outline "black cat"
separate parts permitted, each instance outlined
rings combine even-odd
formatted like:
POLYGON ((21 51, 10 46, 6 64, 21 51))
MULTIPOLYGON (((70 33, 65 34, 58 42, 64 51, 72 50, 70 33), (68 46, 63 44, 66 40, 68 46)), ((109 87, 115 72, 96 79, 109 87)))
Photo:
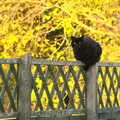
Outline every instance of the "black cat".
POLYGON ((76 38, 78 37, 73 37, 72 35, 71 40, 72 40, 71 44, 73 49, 74 55, 76 59, 81 61, 86 65, 84 66, 83 67, 86 72, 92 65, 93 65, 97 63, 100 59, 102 53, 102 49, 99 43, 92 39, 88 37, 83 37, 85 36, 80 37, 76 38))

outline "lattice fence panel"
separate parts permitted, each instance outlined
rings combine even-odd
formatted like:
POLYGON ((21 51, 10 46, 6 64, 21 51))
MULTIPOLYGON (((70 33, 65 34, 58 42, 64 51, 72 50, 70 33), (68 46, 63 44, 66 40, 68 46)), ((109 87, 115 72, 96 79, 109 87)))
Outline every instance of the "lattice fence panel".
POLYGON ((86 81, 84 72, 80 66, 74 66, 56 65, 33 65, 32 68, 32 77, 33 75, 32 84, 32 88, 33 86, 32 93, 32 109, 33 111, 38 110, 61 110, 69 108, 76 109, 84 109, 85 107, 85 81, 86 81), (68 100, 69 102, 69 103, 67 102, 68 100))
POLYGON ((0 112, 15 112, 17 109, 17 97, 16 93, 17 95, 16 88, 17 90, 16 86, 17 78, 18 71, 17 73, 18 67, 18 66, 14 64, 0 64, 0 112))
POLYGON ((110 66, 102 67, 103 66, 99 67, 98 72, 98 96, 99 108, 105 108, 116 107, 120 107, 120 67, 114 66, 110 66))

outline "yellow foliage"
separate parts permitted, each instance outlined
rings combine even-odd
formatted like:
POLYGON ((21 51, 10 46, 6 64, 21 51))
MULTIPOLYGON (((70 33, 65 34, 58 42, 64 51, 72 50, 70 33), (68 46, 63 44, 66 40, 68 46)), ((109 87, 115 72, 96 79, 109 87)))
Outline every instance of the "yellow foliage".
POLYGON ((100 42, 103 47, 102 61, 120 61, 119 51, 119 47, 120 31, 119 16, 120 8, 119 4, 117 0, 100 0, 102 1, 96 0, 68 0, 70 1, 64 0, 53 0, 43 1, 35 0, 37 1, 27 0, 22 0, 18 1, 14 0, 9 0, 5 1, 1 0, 0 5, 0 13, 1 11, 0 18, 0 58, 7 57, 17 57, 22 55, 28 52, 32 52, 33 57, 38 57, 54 59, 62 59, 71 60, 74 58, 70 44, 70 39, 69 39, 71 35, 75 35, 79 36, 83 34, 87 35, 95 39, 100 42), (59 29, 60 28, 64 28, 64 33, 62 34, 60 39, 55 35, 52 40, 47 40, 45 37, 46 33, 53 30, 59 29), (67 53, 69 49, 69 54, 67 53), (114 43, 114 48, 113 46, 114 43))

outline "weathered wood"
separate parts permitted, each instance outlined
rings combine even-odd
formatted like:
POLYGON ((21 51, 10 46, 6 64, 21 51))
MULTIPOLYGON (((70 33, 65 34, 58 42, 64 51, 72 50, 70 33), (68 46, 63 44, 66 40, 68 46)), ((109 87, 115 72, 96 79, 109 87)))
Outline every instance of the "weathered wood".
POLYGON ((0 114, 0 120, 2 119, 3 120, 8 119, 6 120, 11 119, 13 120, 13 117, 15 120, 17 113, 18 112, 14 112, 12 113, 4 113, 0 114))
MULTIPOLYGON (((3 66, 6 64, 11 64, 9 69, 4 71, 4 67, 0 69, 0 79, 5 80, 3 83, 4 83, 0 92, 0 112, 4 112, 0 114, 0 118, 10 118, 15 119, 17 114, 17 120, 30 120, 30 116, 35 117, 39 119, 43 119, 50 120, 51 118, 55 120, 58 119, 68 119, 66 116, 71 115, 84 115, 85 117, 85 111, 84 106, 82 107, 78 107, 75 111, 74 102, 74 98, 75 90, 77 90, 79 94, 78 95, 81 101, 82 99, 84 96, 85 90, 81 91, 78 80, 80 76, 79 75, 83 73, 81 71, 77 77, 76 75, 76 71, 73 70, 74 66, 80 66, 84 65, 81 62, 77 61, 65 61, 37 59, 32 59, 30 54, 26 55, 21 58, 9 59, 0 59, 0 66, 3 66), (16 111, 16 100, 14 103, 14 92, 12 95, 12 92, 8 89, 10 89, 8 80, 11 80, 12 76, 13 75, 14 80, 18 79, 17 84, 19 88, 18 93, 19 91, 18 98, 18 115, 17 113, 13 113, 11 112, 16 111), (30 103, 31 99, 30 94, 31 96, 31 78, 32 80, 32 86, 36 96, 36 107, 32 113, 31 115, 31 105, 30 103), (9 104, 12 109, 9 111, 12 113, 5 113, 6 108, 5 108, 2 100, 4 96, 5 93, 8 93, 8 98, 10 98, 9 104), (71 107, 72 108, 64 110, 63 100, 64 94, 67 90, 70 100, 71 107), (49 99, 48 104, 44 110, 41 100, 44 90, 47 95, 48 101, 49 99), (60 103, 58 103, 59 105, 57 109, 58 110, 54 109, 53 95, 57 94, 60 103), (37 90, 36 80, 38 76, 42 81, 42 85, 41 89, 37 90), (64 85, 62 90, 60 90, 58 85, 57 84, 58 81, 61 76, 63 79, 64 85), (70 86, 68 84, 69 78, 72 76, 74 83, 72 90, 70 90, 70 86), (53 89, 49 90, 47 81, 48 79, 52 79, 53 85, 53 89), (31 64, 35 64, 32 66, 36 66, 36 70, 33 75, 32 77, 31 74, 31 64), (19 64, 19 75, 17 78, 17 71, 15 71, 14 64, 19 64), (65 66, 69 67, 68 71, 67 72, 63 71, 65 70, 63 67, 65 66), (54 73, 54 64, 58 71, 54 73), (46 66, 47 70, 42 69, 42 65, 46 66), (15 109, 11 106, 15 105, 15 109)), ((98 72, 98 79, 101 78, 101 85, 98 84, 98 89, 97 91, 96 78, 96 71, 95 66, 91 67, 91 68, 87 73, 88 82, 87 87, 87 119, 90 120, 97 120, 97 118, 102 119, 113 119, 120 120, 120 110, 112 109, 114 107, 120 108, 119 95, 120 81, 119 83, 120 78, 119 74, 120 66, 120 62, 116 63, 110 62, 106 62, 108 63, 97 63, 96 66, 99 67, 98 72), (98 92, 98 100, 99 104, 98 108, 101 108, 97 110, 97 107, 96 108, 97 102, 96 95, 98 92), (105 92, 107 98, 105 101, 104 96, 103 96, 105 92), (110 96, 112 95, 113 93, 114 99, 113 101, 110 96), (110 86, 107 81, 105 80, 109 81, 110 86)), ((75 116, 72 118, 70 117, 69 119, 75 119, 75 116)))
MULTIPOLYGON (((84 89, 83 92, 80 90, 80 87, 78 82, 79 78, 79 75, 77 78, 75 74, 72 66, 70 66, 70 70, 74 78, 75 83, 75 87, 73 87, 77 89, 79 94, 80 101, 79 105, 80 103, 83 107, 84 108, 85 108, 85 104, 83 103, 85 103, 84 98, 84 93, 83 95, 84 89)), ((85 78, 84 77, 84 79, 85 79, 85 78)))
MULTIPOLYGON (((49 92, 46 81, 46 77, 45 79, 43 72, 42 74, 42 70, 40 66, 39 69, 40 78, 43 80, 43 85, 48 97, 49 101, 48 100, 50 108, 53 110, 54 110, 54 108, 52 98, 50 93, 49 92)), ((43 90, 43 89, 42 88, 42 90, 43 90)))
POLYGON ((87 120, 97 120, 97 111, 96 113, 97 107, 97 70, 95 66, 93 66, 88 70, 87 75, 87 120))
POLYGON ((86 120, 86 117, 84 116, 63 116, 59 117, 33 117, 32 120, 86 120))
POLYGON ((4 58, 5 59, 0 59, 0 64, 16 64, 20 63, 20 58, 14 58, 10 59, 4 58))
POLYGON ((61 94, 60 93, 59 86, 58 88, 57 78, 54 74, 52 70, 51 66, 48 66, 48 70, 49 70, 52 78, 54 87, 58 95, 58 97, 60 102, 59 103, 62 108, 64 108, 64 105, 61 94))
POLYGON ((71 116, 78 116, 83 115, 84 117, 85 113, 85 109, 83 110, 67 109, 63 109, 65 110, 60 110, 46 111, 40 111, 32 112, 32 116, 41 117, 56 117, 57 118, 58 117, 69 116, 73 115, 71 116))
POLYGON ((78 61, 67 61, 55 60, 51 60, 39 59, 33 58, 32 60, 32 64, 36 64, 47 65, 73 65, 71 66, 76 65, 84 65, 82 62, 78 61))
POLYGON ((14 111, 16 111, 16 109, 13 97, 9 86, 8 85, 8 76, 6 76, 4 72, 1 64, 0 65, 0 75, 2 76, 3 84, 4 82, 4 87, 7 92, 10 102, 11 105, 14 111))
POLYGON ((112 107, 114 108, 110 107, 112 108, 104 108, 96 110, 98 111, 98 118, 101 120, 120 120, 120 108, 118 108, 112 107))
POLYGON ((120 67, 120 62, 100 62, 96 64, 96 66, 100 66, 104 67, 102 66, 106 67, 107 66, 112 67, 117 66, 115 67, 120 67))
MULTIPOLYGON (((52 116, 53 118, 53 116, 57 118, 60 117, 73 115, 73 120, 74 120, 74 116, 77 115, 77 116, 81 115, 84 116, 85 110, 82 110, 78 109, 80 110, 70 109, 66 109, 68 110, 63 110, 47 111, 36 111, 32 112, 32 115, 31 115, 34 119, 34 117, 37 118, 41 120, 41 118, 46 118, 46 120, 49 120, 52 116)), ((120 120, 120 108, 104 108, 96 110, 98 111, 98 116, 100 120, 104 120, 112 118, 111 117, 112 114, 112 117, 118 119, 116 120, 120 120)), ((17 113, 4 113, 0 114, 0 119, 11 119, 16 118, 17 113)))
POLYGON ((30 120, 31 114, 31 84, 32 80, 30 79, 32 79, 31 74, 31 63, 32 59, 31 54, 28 54, 24 56, 21 59, 21 60, 19 68, 18 83, 18 111, 17 120, 30 120))
MULTIPOLYGON (((63 78, 65 87, 67 92, 68 92, 68 95, 70 99, 70 101, 69 101, 73 109, 74 107, 75 109, 74 100, 71 93, 68 83, 69 74, 65 75, 67 74, 64 74, 64 72, 61 65, 60 67, 59 65, 59 70, 63 78)), ((69 70, 69 72, 70 72, 70 71, 69 70)))

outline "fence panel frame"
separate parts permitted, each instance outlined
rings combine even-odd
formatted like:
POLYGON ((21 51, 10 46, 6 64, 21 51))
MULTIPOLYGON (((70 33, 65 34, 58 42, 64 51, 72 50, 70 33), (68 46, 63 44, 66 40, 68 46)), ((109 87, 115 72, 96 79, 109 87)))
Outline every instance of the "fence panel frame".
POLYGON ((18 88, 18 107, 17 120, 30 120, 31 118, 31 92, 32 88, 31 84, 32 86, 31 82, 32 84, 31 68, 32 58, 31 54, 28 54, 24 55, 22 58, 21 56, 21 60, 19 65, 18 80, 18 86, 17 84, 18 88))
POLYGON ((87 96, 87 107, 86 105, 87 113, 87 120, 98 120, 97 113, 97 69, 95 65, 91 67, 87 72, 87 94, 86 92, 87 96))
MULTIPOLYGON (((37 114, 36 115, 33 111, 31 114, 31 86, 32 78, 30 69, 32 64, 41 64, 39 65, 45 64, 56 65, 54 64, 61 65, 72 65, 70 66, 79 65, 83 66, 82 65, 84 64, 79 61, 74 61, 76 62, 70 61, 60 61, 54 60, 52 61, 48 60, 44 60, 32 58, 31 54, 25 54, 27 55, 20 57, 22 58, 8 59, 0 59, 0 64, 19 64, 19 68, 18 85, 18 112, 16 113, 6 113, 0 114, 0 119, 2 118, 6 118, 3 116, 10 117, 17 117, 18 120, 30 120, 32 116, 37 115, 42 116, 42 112, 37 114), (24 104, 23 102, 24 100, 24 104)), ((100 62, 102 63, 97 63, 95 67, 93 65, 87 73, 88 82, 87 85, 87 109, 86 107, 87 113, 87 120, 97 120, 98 118, 98 116, 96 115, 103 114, 104 117, 107 117, 106 114, 110 113, 109 117, 111 114, 108 110, 108 113, 107 110, 103 111, 97 110, 97 96, 96 98, 97 90, 97 79, 96 74, 97 76, 96 66, 110 66, 115 66, 120 67, 120 63, 118 62, 119 63, 105 62, 107 63, 100 62)), ((119 119, 120 118, 119 113, 120 113, 120 109, 119 107, 117 111, 115 111, 116 116, 118 116, 119 117, 115 119, 119 119)), ((44 110, 44 113, 47 113, 47 111, 45 112, 44 110)), ((51 113, 48 115, 52 115, 51 113)), ((69 111, 68 112, 69 114, 69 111)), ((74 114, 74 111, 73 112, 74 114)))

